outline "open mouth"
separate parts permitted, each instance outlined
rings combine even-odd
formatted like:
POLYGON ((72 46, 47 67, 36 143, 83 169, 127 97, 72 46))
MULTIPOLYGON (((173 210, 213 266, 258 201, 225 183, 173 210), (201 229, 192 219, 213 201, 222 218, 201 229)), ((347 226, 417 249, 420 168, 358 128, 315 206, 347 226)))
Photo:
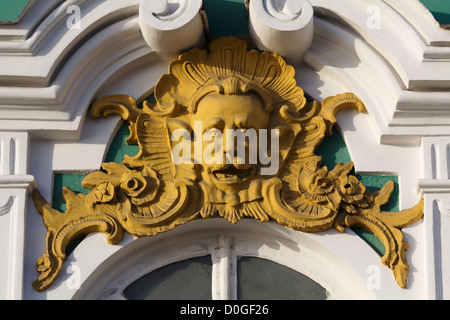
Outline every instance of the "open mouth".
POLYGON ((250 167, 251 168, 238 168, 233 165, 231 165, 224 168, 216 170, 213 170, 212 173, 216 179, 222 182, 236 182, 243 181, 254 173, 254 168, 250 167))

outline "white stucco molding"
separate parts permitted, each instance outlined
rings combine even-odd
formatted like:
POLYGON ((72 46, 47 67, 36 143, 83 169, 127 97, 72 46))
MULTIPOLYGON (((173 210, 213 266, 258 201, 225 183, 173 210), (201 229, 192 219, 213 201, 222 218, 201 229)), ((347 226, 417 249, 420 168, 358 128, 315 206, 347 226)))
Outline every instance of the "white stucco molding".
POLYGON ((79 139, 81 128, 87 108, 100 85, 131 70, 152 62, 152 49, 145 43, 140 32, 138 17, 139 2, 107 1, 79 1, 66 1, 53 11, 47 12, 48 16, 37 28, 34 34, 24 42, 15 41, 16 52, 5 53, 0 62, 0 86, 0 127, 5 130, 15 130, 28 131, 34 136, 48 138, 58 133, 61 139, 79 139), (71 16, 68 12, 70 5, 79 6, 81 14, 80 29, 69 29, 65 24, 71 16), (33 55, 24 55, 20 50, 20 46, 27 42, 33 55))
MULTIPOLYGON (((23 24, 30 28, 26 38, 19 41, 10 41, 6 40, 0 42, 0 52, 2 53, 0 83, 10 85, 16 84, 34 86, 48 86, 55 77, 60 67, 66 62, 68 57, 90 37, 114 23, 137 15, 139 7, 139 0, 125 1, 112 0, 107 2, 96 0, 92 1, 88 0, 53 1, 43 1, 36 1, 26 16, 29 20, 36 19, 33 23, 23 24), (19 64, 22 68, 16 68, 19 64)), ((16 29, 22 29, 22 22, 17 25, 16 29)))
POLYGON ((23 299, 24 250, 25 244, 25 219, 27 210, 26 206, 28 194, 35 186, 35 181, 33 176, 27 174, 28 144, 28 135, 23 133, 0 132, 0 233, 2 236, 0 243, 0 273, 3 275, 0 278, 0 299, 5 300, 23 299))
POLYGON ((8 25, 18 23, 27 12, 28 10, 32 5, 35 0, 29 0, 29 1, 18 15, 14 20, 2 21, 0 21, 0 25, 8 25))
POLYGON ((394 9, 400 15, 412 26, 421 37, 427 47, 424 53, 424 58, 440 58, 438 57, 447 58, 449 53, 450 33, 446 30, 441 28, 439 23, 435 19, 428 9, 418 1, 404 0, 385 0, 384 2, 394 9))
POLYGON ((332 81, 339 82, 343 88, 351 88, 366 104, 372 119, 376 122, 374 133, 382 144, 408 145, 420 146, 422 136, 447 135, 450 130, 449 124, 450 114, 450 63, 448 57, 450 57, 449 31, 441 29, 431 15, 419 1, 401 2, 402 6, 397 9, 386 2, 366 0, 357 3, 320 0, 310 1, 315 8, 314 39, 311 49, 304 54, 304 63, 315 71, 315 77, 320 77, 319 82, 332 81), (413 24, 411 18, 405 18, 410 11, 412 17, 423 15, 421 22, 418 26, 413 24))
POLYGON ((426 237, 425 239, 427 247, 431 249, 426 251, 426 264, 428 280, 428 291, 430 296, 436 299, 444 299, 446 300, 450 298, 450 288, 448 284, 450 277, 450 260, 449 256, 450 248, 449 244, 450 237, 447 231, 450 226, 450 137, 446 136, 440 137, 427 137, 423 139, 422 146, 422 159, 423 167, 419 184, 419 190, 425 200, 425 212, 424 225, 426 237))
MULTIPOLYGON (((86 111, 101 84, 126 74, 133 70, 155 62, 159 59, 154 49, 145 42, 142 34, 139 16, 140 0, 126 1, 117 0, 101 1, 72 0, 63 2, 47 1, 38 2, 30 9, 28 21, 22 22, 34 30, 27 38, 20 41, 13 41, 5 35, 0 43, 0 52, 4 53, 0 62, 0 126, 5 130, 24 130, 40 138, 49 138, 57 134, 62 139, 78 140, 86 111), (77 13, 81 20, 71 30, 69 26, 77 13), (30 21, 34 13, 36 17, 34 26, 30 21)), ((173 31, 171 36, 163 32, 163 36, 159 41, 167 42, 169 38, 183 30, 203 37, 203 25, 199 19, 197 7, 195 19, 197 28, 201 25, 201 30, 194 29, 190 24, 173 31)), ((181 38, 186 38, 186 34, 180 34, 180 39, 175 36, 173 43, 180 43, 181 38)), ((168 21, 164 21, 160 28, 167 29, 168 21)), ((180 19, 185 15, 181 14, 180 19)))
MULTIPOLYGON (((200 1, 170 1, 152 2, 153 7, 148 7, 152 14, 139 14, 140 0, 125 1, 75 0, 67 1, 44 0, 36 1, 20 23, 0 31, 0 126, 6 130, 21 130, 29 132, 32 137, 51 138, 56 132, 61 139, 79 140, 84 114, 102 84, 161 59, 154 49, 170 51, 175 48, 151 48, 145 40, 146 31, 141 33, 142 24, 160 33, 153 40, 184 46, 182 40, 189 39, 193 45, 200 29, 198 9, 200 1), (74 17, 73 7, 78 7, 81 19, 78 28, 69 29, 67 25, 74 17), (198 29, 191 28, 189 22, 195 21, 198 29), (28 30, 19 35, 16 30, 28 30)), ((299 68, 308 67, 323 81, 340 81, 343 87, 353 88, 367 104, 370 115, 376 121, 374 132, 381 143, 419 146, 422 136, 446 135, 450 128, 449 92, 450 86, 450 31, 440 29, 431 15, 418 0, 384 1, 366 0, 358 1, 310 0, 314 13, 314 31, 312 47, 304 53, 303 64, 298 64, 299 68)), ((292 6, 290 1, 263 0, 273 6, 262 13, 272 12, 269 34, 281 34, 283 27, 307 17, 308 9, 292 6), (280 4, 285 5, 278 10, 280 4)), ((285 36, 279 36, 280 42, 273 41, 271 49, 293 57, 300 57, 304 47, 297 41, 281 41, 285 36)), ((296 27, 308 39, 309 23, 296 27)), ((262 0, 250 1, 249 11, 260 4, 262 0)), ((250 25, 257 26, 255 20, 249 16, 250 25)), ((308 82, 317 85, 313 80, 299 84, 308 86, 308 82)), ((142 2, 141 11, 150 3, 142 2)))
POLYGON ((149 46, 164 58, 170 60, 183 51, 195 47, 200 47, 204 44, 205 38, 203 22, 200 12, 202 5, 202 0, 142 0, 139 11, 139 20, 143 36, 149 46))
POLYGON ((248 11, 249 21, 249 31, 252 39, 260 50, 274 52, 283 56, 291 64, 301 63, 303 54, 311 45, 313 38, 313 17, 314 13, 311 4, 306 0, 250 0, 248 11))
MULTIPOLYGON (((450 134, 450 32, 439 28, 429 12, 416 0, 362 0, 358 1, 310 0, 314 10, 314 33, 312 45, 296 68, 298 84, 316 100, 346 91, 355 92, 365 103, 369 113, 357 117, 353 123, 338 119, 338 123, 344 130, 344 136, 351 152, 360 168, 369 171, 381 168, 401 174, 401 186, 416 187, 418 173, 414 172, 419 148, 423 140, 432 142, 440 135, 447 139, 450 134), (390 144, 397 148, 382 148, 386 153, 395 149, 395 156, 383 162, 381 157, 362 156, 367 136, 373 145, 390 144), (414 160, 399 171, 400 161, 409 157, 414 160)), ((144 39, 139 21, 139 0, 69 0, 39 0, 34 3, 19 24, 0 29, 0 127, 7 135, 20 131, 35 143, 36 139, 59 140, 76 140, 80 143, 91 142, 90 137, 81 135, 100 129, 86 128, 85 114, 93 100, 106 94, 126 93, 138 99, 146 93, 167 70, 167 65, 144 39), (69 6, 80 7, 81 18, 79 28, 69 29, 66 22, 73 17, 69 6)), ((441 238, 448 219, 432 220, 448 211, 448 179, 437 179, 423 175, 420 183, 426 204, 424 243, 419 237, 416 247, 407 252, 413 256, 412 266, 422 263, 423 251, 432 254, 427 260, 428 293, 423 293, 422 279, 423 271, 419 265, 413 289, 408 291, 386 290, 377 294, 381 297, 436 297, 445 296, 447 288, 440 286, 439 277, 445 278, 445 273, 435 274, 435 262, 442 258, 443 266, 449 266, 450 262, 438 251, 450 252, 441 238), (429 181, 435 190, 425 187, 429 181)), ((0 179, 6 183, 9 193, 1 193, 0 204, 3 232, 18 232, 8 238, 22 237, 22 215, 26 202, 26 192, 33 183, 33 177, 24 172, 15 175, 8 174, 0 179), (19 194, 13 192, 12 185, 19 186, 19 194)), ((74 146, 66 141, 67 145, 52 150, 53 145, 43 151, 36 147, 34 155, 41 157, 40 163, 36 164, 35 176, 47 174, 46 180, 38 180, 40 187, 51 197, 51 175, 54 165, 58 170, 77 169, 73 165, 81 155, 66 163, 51 160, 74 146)), ((45 236, 39 216, 33 211, 31 215, 37 221, 28 235, 32 246, 45 236)), ((21 262, 23 254, 16 245, 22 245, 20 238, 13 249, 16 258, 11 259, 11 251, 1 251, 2 257, 8 257, 8 269, 21 262)), ((89 263, 100 265, 105 257, 97 255, 108 245, 103 243, 79 259, 92 259, 89 263)), ((0 288, 20 288, 21 274, 18 270, 14 275, 14 285, 1 283, 0 288)), ((97 154, 95 160, 83 162, 80 166, 84 170, 94 169, 101 156, 97 154)), ((9 289, 8 297, 17 297, 20 289, 9 289)), ((31 270, 28 275, 30 283, 34 280, 35 270, 31 270)), ((333 248, 339 255, 343 254, 342 248, 333 248)), ((34 257, 27 256, 33 269, 34 257)), ((433 154, 427 148, 425 159, 433 154)), ((39 247, 31 256, 41 254, 39 247)), ((406 206, 415 199, 405 199, 406 206)), ((105 152, 102 144, 97 152, 105 152)), ((352 263, 356 263, 352 257, 347 259, 352 263)))
POLYGON ((449 46, 450 32, 438 27, 430 12, 421 4, 419 0, 405 1, 386 0, 382 1, 366 0, 356 2, 345 0, 339 2, 327 0, 312 0, 311 3, 316 11, 316 16, 326 17, 326 20, 340 24, 357 34, 359 38, 370 44, 375 50, 387 60, 407 89, 411 90, 432 88, 439 84, 440 88, 450 88, 450 81, 442 68, 448 70, 449 64, 444 61, 433 63, 437 60, 448 59, 450 52, 449 46), (430 52, 437 49, 440 55, 433 56, 430 52), (416 20, 422 21, 416 26, 416 20))
MULTIPOLYGON (((21 28, 17 28, 17 24, 9 25, 4 25, 0 30, 0 42, 3 49, 1 50, 5 50, 8 42, 12 40, 19 41, 23 41, 30 37, 30 35, 34 32, 35 28, 39 25, 41 18, 47 16, 49 12, 53 11, 55 8, 63 2, 63 0, 42 0, 38 1, 32 0, 34 1, 30 2, 26 9, 26 13, 20 21, 21 28)), ((21 48, 25 49, 22 42, 21 48)), ((10 44, 11 48, 14 47, 13 44, 10 44)))

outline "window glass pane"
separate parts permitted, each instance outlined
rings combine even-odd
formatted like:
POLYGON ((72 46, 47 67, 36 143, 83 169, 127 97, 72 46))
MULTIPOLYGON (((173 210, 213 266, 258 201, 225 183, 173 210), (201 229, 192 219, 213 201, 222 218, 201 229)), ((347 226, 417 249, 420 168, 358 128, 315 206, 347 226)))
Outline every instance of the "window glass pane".
POLYGON ((188 259, 165 266, 150 273, 137 280, 124 290, 124 295, 131 300, 211 300, 211 280, 212 264, 210 256, 205 256, 188 259))
POLYGON ((250 257, 239 257, 237 267, 238 300, 265 300, 321 300, 326 299, 328 295, 326 290, 317 283, 304 275, 283 265, 265 259, 250 257))

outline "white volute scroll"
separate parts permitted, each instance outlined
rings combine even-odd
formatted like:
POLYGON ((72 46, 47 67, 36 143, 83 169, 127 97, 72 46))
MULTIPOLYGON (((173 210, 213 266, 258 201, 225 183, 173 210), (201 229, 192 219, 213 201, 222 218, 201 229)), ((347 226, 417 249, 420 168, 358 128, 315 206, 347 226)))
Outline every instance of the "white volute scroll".
POLYGON ((202 46, 205 39, 203 21, 200 12, 202 4, 202 0, 142 0, 139 11, 139 20, 142 33, 145 40, 150 47, 163 57, 171 59, 179 53, 194 46, 202 46))
POLYGON ((313 9, 310 3, 306 0, 251 0, 249 6, 249 30, 251 38, 257 45, 259 49, 274 52, 283 56, 289 63, 294 64, 299 63, 302 59, 303 54, 311 45, 313 37, 313 9))

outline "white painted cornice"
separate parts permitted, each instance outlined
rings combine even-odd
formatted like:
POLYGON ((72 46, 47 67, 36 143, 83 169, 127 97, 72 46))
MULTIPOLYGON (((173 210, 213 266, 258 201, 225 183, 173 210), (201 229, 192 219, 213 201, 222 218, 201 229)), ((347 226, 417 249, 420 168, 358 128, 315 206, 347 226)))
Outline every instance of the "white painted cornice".
MULTIPOLYGON (((16 28, 21 28, 22 23, 35 31, 26 34, 26 39, 0 42, 0 113, 0 127, 7 131, 27 131, 46 138, 57 136, 62 139, 78 139, 81 126, 86 110, 99 87, 110 78, 115 77, 117 72, 126 72, 126 68, 137 68, 141 64, 151 62, 152 49, 147 46, 141 35, 138 20, 139 1, 125 1, 117 0, 101 1, 73 0, 71 1, 48 1, 36 2, 30 10, 28 20, 24 19, 16 28), (71 12, 68 10, 74 5, 79 7, 81 14, 80 29, 69 29, 66 24, 71 12)), ((3 39, 8 31, 3 30, 3 39)))
MULTIPOLYGON (((428 10, 417 0, 339 0, 310 0, 314 13, 314 32, 312 45, 304 54, 303 62, 296 64, 298 84, 316 99, 324 98, 323 93, 317 86, 321 83, 336 83, 334 87, 354 91, 365 102, 374 125, 374 133, 380 143, 418 145, 424 136, 449 135, 450 128, 450 31, 441 29, 428 10), (379 14, 380 28, 373 28, 368 22, 372 14, 379 14)), ((148 44, 141 31, 143 19, 139 19, 140 0, 73 0, 67 1, 41 0, 34 2, 19 24, 0 28, 0 127, 7 131, 27 131, 34 137, 66 139, 78 139, 86 110, 104 84, 120 78, 140 68, 152 69, 152 64, 161 64, 161 57, 148 44), (82 14, 80 29, 69 30, 66 25, 70 6, 79 6, 82 14)), ((175 45, 184 32, 173 32, 170 36, 175 45)), ((160 15, 176 18, 168 7, 160 15)), ((263 0, 251 0, 255 6, 263 0)), ((188 2, 177 0, 181 6, 188 2)))
POLYGON ((418 0, 406 1, 398 1, 387 0, 382 2, 371 0, 356 1, 346 0, 339 1, 321 0, 312 0, 311 2, 316 11, 316 16, 328 21, 332 21, 356 34, 358 38, 369 44, 373 50, 383 57, 401 80, 405 88, 409 90, 425 90, 435 88, 450 89, 450 79, 446 71, 450 71, 450 54, 450 31, 441 29, 430 13, 418 0), (372 17, 378 14, 380 23, 379 27, 370 26, 372 17))
MULTIPOLYGON (((385 0, 384 2, 391 7, 412 26, 423 40, 426 45, 429 46, 428 50, 442 48, 443 58, 448 58, 450 50, 449 46, 450 44, 450 33, 446 30, 441 28, 439 23, 434 18, 430 12, 420 1, 414 0, 415 1, 407 0, 385 0)), ((426 56, 429 52, 425 50, 426 56)), ((436 55, 434 58, 438 58, 436 55)))
POLYGON ((179 53, 193 47, 200 47, 204 45, 205 41, 205 37, 203 19, 201 15, 202 4, 202 0, 178 0, 174 1, 162 0, 141 0, 139 12, 139 18, 142 35, 149 46, 159 53, 162 59, 169 60, 176 58, 179 53))
MULTIPOLYGON (((70 55, 85 43, 87 39, 113 24, 136 15, 139 8, 139 0, 131 1, 110 0, 106 1, 71 0, 64 2, 52 11, 45 11, 42 16, 36 18, 38 25, 31 25, 32 33, 28 34, 26 39, 15 41, 0 41, 0 51, 3 55, 0 61, 0 84, 7 86, 18 85, 22 86, 26 85, 39 87, 48 86, 58 71, 70 55), (82 19, 79 28, 70 30, 67 26, 70 15, 71 6, 79 6, 82 19), (18 64, 22 67, 17 68, 18 64)), ((34 7, 41 8, 45 5, 45 1, 35 3, 34 7)), ((108 41, 106 38, 99 46, 108 41)), ((29 12, 30 17, 33 12, 29 12)))
MULTIPOLYGON (((376 123, 375 132, 379 141, 386 144, 419 145, 423 136, 431 136, 450 135, 450 31, 441 29, 430 13, 418 0, 410 1, 376 1, 370 0, 358 1, 344 0, 340 1, 320 0, 311 0, 315 13, 315 28, 314 41, 310 50, 305 53, 304 62, 315 70, 322 81, 339 82, 343 89, 352 90, 360 96, 367 105, 369 113, 376 123), (380 26, 376 28, 371 27, 368 19, 373 18, 373 14, 378 14, 380 26)), ((307 77, 299 75, 299 82, 308 83, 307 77)))

